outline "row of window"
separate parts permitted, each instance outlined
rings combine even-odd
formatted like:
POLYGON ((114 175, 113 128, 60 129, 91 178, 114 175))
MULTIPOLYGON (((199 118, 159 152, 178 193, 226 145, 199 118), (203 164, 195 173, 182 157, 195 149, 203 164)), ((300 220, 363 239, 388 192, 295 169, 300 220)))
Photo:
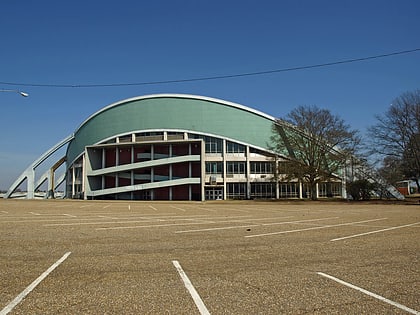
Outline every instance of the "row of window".
MULTIPOLYGON (((251 183, 250 190, 250 198, 276 198, 276 183, 251 183)), ((246 191, 247 183, 227 183, 226 189, 227 199, 246 199, 246 191)), ((279 183, 279 198, 299 198, 299 183, 279 183)))
MULTIPOLYGON (((205 153, 223 153, 223 140, 219 138, 197 134, 192 134, 188 134, 188 139, 200 139, 204 140, 205 144, 205 153)), ((158 131, 154 132, 144 132, 135 134, 135 139, 142 140, 163 140, 164 135, 164 131, 158 131)), ((235 142, 226 141, 226 153, 246 153, 246 146, 235 142)), ((168 138, 182 139, 184 136, 184 132, 169 132, 168 130, 167 134, 168 138)), ((132 135, 131 134, 118 137, 118 141, 121 143, 130 142, 132 141, 132 135)), ((253 153, 261 154, 261 151, 251 148, 250 147, 250 152, 253 153)), ((106 143, 116 143, 117 139, 116 137, 105 142, 106 143)))
MULTIPOLYGON (((189 134, 189 138, 192 139, 203 139, 205 143, 205 152, 208 153, 223 153, 223 141, 222 139, 209 136, 200 135, 196 134, 189 134)), ((243 145, 238 143, 227 141, 226 142, 226 153, 245 153, 247 148, 243 145)))
MULTIPOLYGON (((250 198, 276 198, 276 183, 264 182, 266 183, 251 183, 250 188, 250 198)), ((279 198, 300 198, 300 183, 291 183, 285 182, 283 183, 279 183, 279 198)), ((227 199, 242 199, 246 198, 246 191, 247 183, 227 183, 226 186, 227 199)), ((342 187, 341 183, 321 183, 319 186, 319 197, 337 197, 341 196, 341 191, 342 187)), ((305 199, 310 197, 309 188, 305 183, 302 187, 302 195, 305 199)))
MULTIPOLYGON (((273 174, 273 162, 255 161, 251 161, 250 164, 250 174, 273 174)), ((246 162, 242 161, 226 161, 226 174, 246 174, 246 162)), ((206 174, 223 174, 223 162, 206 162, 206 174)))

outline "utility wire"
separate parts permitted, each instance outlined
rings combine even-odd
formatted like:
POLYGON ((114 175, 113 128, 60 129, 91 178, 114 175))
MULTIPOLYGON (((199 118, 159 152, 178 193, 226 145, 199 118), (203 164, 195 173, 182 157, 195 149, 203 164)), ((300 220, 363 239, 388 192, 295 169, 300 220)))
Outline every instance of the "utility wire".
POLYGON ((319 64, 301 66, 271 70, 255 72, 242 73, 236 74, 215 76, 201 77, 182 79, 171 80, 153 81, 126 83, 95 84, 51 84, 29 83, 7 82, 0 82, 3 85, 29 87, 37 87, 60 88, 89 88, 112 87, 134 86, 167 84, 172 83, 178 83, 200 81, 214 80, 234 78, 250 76, 266 75, 269 74, 294 71, 332 66, 337 65, 371 60, 399 55, 412 53, 420 51, 420 47, 415 49, 393 52, 385 54, 337 61, 319 64))

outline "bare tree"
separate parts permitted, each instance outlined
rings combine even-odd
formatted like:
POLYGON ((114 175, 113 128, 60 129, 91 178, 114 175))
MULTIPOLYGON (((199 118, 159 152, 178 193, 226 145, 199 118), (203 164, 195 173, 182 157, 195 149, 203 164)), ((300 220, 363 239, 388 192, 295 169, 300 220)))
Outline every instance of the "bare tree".
POLYGON ((415 180, 420 190, 419 180, 420 174, 420 89, 413 92, 408 92, 403 94, 394 100, 385 114, 376 116, 377 123, 369 128, 369 135, 372 141, 371 149, 371 153, 379 154, 381 156, 391 158, 395 161, 399 161, 400 173, 405 177, 411 178, 415 180))
POLYGON ((379 175, 383 177, 388 183, 395 185, 395 183, 401 180, 404 176, 402 172, 402 169, 401 160, 396 158, 392 156, 386 156, 383 160, 383 164, 381 168, 379 168, 379 175))
POLYGON ((275 149, 279 152, 284 152, 291 158, 286 169, 286 176, 288 180, 294 179, 298 179, 303 182, 309 184, 312 199, 316 199, 316 187, 317 183, 336 179, 339 172, 344 166, 347 159, 354 151, 360 140, 355 130, 351 130, 349 126, 340 118, 332 114, 329 110, 321 109, 316 106, 300 106, 288 114, 285 120, 278 119, 274 125, 273 130, 274 131, 272 139, 275 144, 275 149))

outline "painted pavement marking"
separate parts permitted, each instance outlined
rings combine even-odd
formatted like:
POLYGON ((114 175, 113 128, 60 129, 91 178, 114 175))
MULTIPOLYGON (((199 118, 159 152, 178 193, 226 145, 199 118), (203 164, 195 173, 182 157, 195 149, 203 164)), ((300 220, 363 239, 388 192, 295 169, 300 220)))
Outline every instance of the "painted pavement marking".
POLYGON ((372 234, 377 233, 393 230, 402 228, 412 226, 419 224, 420 224, 420 222, 416 222, 416 223, 409 224, 398 226, 383 229, 367 232, 353 235, 337 238, 329 240, 332 241, 336 241, 363 236, 372 234))
POLYGON ((5 315, 9 313, 16 306, 41 282, 55 269, 63 262, 64 262, 71 253, 72 252, 68 252, 65 254, 49 268, 34 281, 24 290, 0 312, 0 315, 5 315))
POLYGON ((388 299, 384 297, 364 289, 354 285, 332 276, 321 272, 317 272, 317 274, 330 279, 339 283, 346 286, 361 292, 367 295, 375 298, 384 302, 392 305, 403 310, 412 314, 420 315, 420 312, 417 311, 401 304, 388 299))
MULTIPOLYGON (((214 218, 207 218, 209 219, 201 218, 196 218, 198 219, 194 219, 194 221, 202 221, 204 222, 200 222, 178 223, 171 223, 163 224, 147 225, 131 226, 109 227, 104 227, 94 229, 96 230, 116 230, 129 229, 146 228, 167 227, 175 226, 196 225, 201 225, 210 224, 221 223, 232 222, 231 220, 221 221, 208 221, 210 219, 216 219, 214 218)), ((177 221, 181 220, 184 221, 193 220, 190 218, 182 218, 177 221)), ((131 223, 134 221, 129 221, 127 222, 121 222, 124 223, 131 223)), ((173 220, 160 220, 163 221, 175 221, 173 220)), ((111 224, 114 222, 108 222, 111 224)))
POLYGON ((187 233, 198 232, 209 231, 222 230, 233 229, 242 228, 246 228, 259 226, 261 225, 256 224, 253 225, 233 226, 225 227, 220 227, 201 229, 191 230, 177 231, 174 233, 187 233))
POLYGON ((315 227, 300 229, 291 230, 275 232, 251 235, 243 236, 247 238, 275 235, 291 233, 306 231, 313 230, 330 228, 334 227, 350 225, 354 225, 360 223, 371 222, 375 221, 384 220, 388 218, 379 218, 381 219, 376 219, 360 221, 344 223, 339 224, 327 225, 315 227))
POLYGON ((173 206, 170 206, 171 208, 176 209, 181 211, 186 212, 186 209, 181 208, 173 206))
POLYGON ((109 219, 121 219, 123 218, 109 216, 103 215, 97 215, 98 218, 109 219))
POLYGON ((102 230, 118 230, 129 229, 148 228, 167 227, 175 226, 192 225, 199 225, 210 224, 207 222, 197 222, 193 223, 172 223, 166 224, 150 225, 130 226, 112 227, 108 227, 96 228, 95 230, 99 231, 102 230))
POLYGON ((177 270, 185 286, 192 297, 201 315, 211 315, 201 298, 184 271, 178 261, 174 260, 175 261, 171 261, 177 270))
POLYGON ((264 218, 253 219, 233 220, 221 221, 217 221, 207 222, 212 224, 221 223, 228 223, 241 222, 250 223, 247 225, 237 226, 219 227, 211 228, 199 229, 191 230, 175 231, 175 233, 184 233, 201 232, 219 230, 223 230, 240 228, 251 227, 261 226, 265 224, 256 224, 252 221, 267 220, 278 219, 291 217, 293 216, 286 216, 288 217, 284 217, 264 218))
POLYGON ((326 217, 328 218, 310 219, 305 220, 287 221, 280 222, 266 223, 261 225, 268 226, 275 225, 292 224, 297 223, 299 224, 305 222, 310 222, 326 220, 333 219, 337 219, 340 217, 326 217))

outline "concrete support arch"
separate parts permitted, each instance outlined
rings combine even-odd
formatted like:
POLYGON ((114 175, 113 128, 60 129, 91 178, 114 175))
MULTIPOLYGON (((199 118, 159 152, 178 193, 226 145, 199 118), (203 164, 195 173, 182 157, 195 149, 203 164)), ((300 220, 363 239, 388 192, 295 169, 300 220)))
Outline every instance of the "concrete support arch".
MULTIPOLYGON (((35 176, 35 170, 47 159, 58 150, 68 143, 74 138, 74 134, 72 134, 67 137, 52 147, 44 153, 27 168, 15 181, 10 187, 7 192, 4 196, 4 198, 10 198, 14 191, 27 179, 27 192, 26 199, 33 199, 34 197, 36 188, 46 180, 54 182, 54 180, 48 176, 44 177, 43 175, 39 180, 36 181, 35 176)), ((55 161, 53 165, 57 164, 55 161)))

